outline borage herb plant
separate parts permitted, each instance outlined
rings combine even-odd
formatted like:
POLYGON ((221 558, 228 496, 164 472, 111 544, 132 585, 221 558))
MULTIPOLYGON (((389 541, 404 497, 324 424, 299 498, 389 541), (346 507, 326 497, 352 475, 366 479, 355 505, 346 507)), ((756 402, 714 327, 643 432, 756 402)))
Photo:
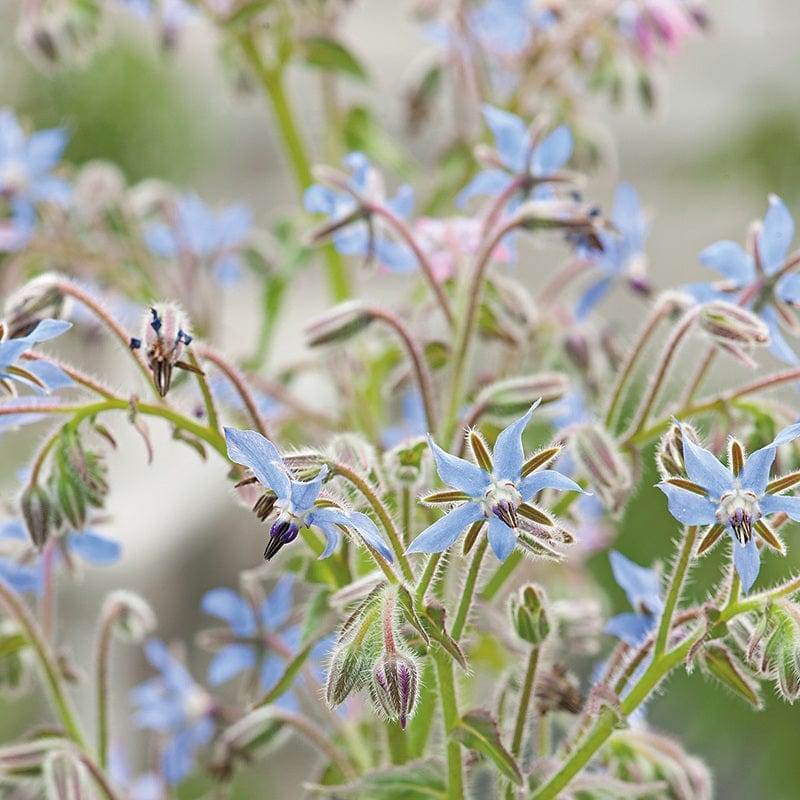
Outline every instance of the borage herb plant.
MULTIPOLYGON (((62 162, 67 129, 35 130, 9 108, 0 112, 0 391, 4 463, 21 484, 4 498, 0 554, 0 684, 4 693, 42 691, 51 713, 20 727, 0 747, 0 785, 15 798, 263 797, 280 743, 297 736, 318 752, 290 797, 399 798, 712 797, 710 770, 648 722, 649 701, 672 672, 700 670, 758 709, 765 683, 791 703, 800 695, 800 580, 787 566, 772 584, 759 575, 762 560, 779 572, 800 513, 796 396, 781 404, 767 393, 800 381, 794 344, 800 266, 790 211, 776 195, 741 245, 723 240, 701 251, 699 261, 722 276, 717 282, 658 288, 645 269, 649 218, 632 184, 620 183, 607 214, 585 171, 594 136, 585 99, 594 91, 621 92, 633 72, 645 103, 653 102, 653 63, 707 26, 704 10, 688 0, 641 0, 559 3, 510 0, 418 3, 415 12, 427 43, 406 110, 412 132, 431 126, 443 156, 413 168, 366 106, 349 106, 336 85, 369 76, 340 33, 350 10, 332 0, 304 4, 272 0, 125 0, 129 12, 157 27, 164 47, 177 47, 202 24, 217 34, 238 84, 262 92, 297 188, 290 217, 260 229, 244 205, 221 206, 167 185, 129 186, 111 164, 62 162), (125 426, 142 435, 150 458, 169 458, 168 447, 154 453, 147 422, 164 427, 183 445, 224 465, 230 504, 246 503, 267 549, 254 548, 236 587, 217 577, 197 588, 203 623, 197 645, 213 654, 207 665, 180 642, 156 638, 156 614, 139 594, 117 589, 101 604, 94 633, 86 619, 58 619, 56 576, 126 560, 104 507, 117 481, 105 458, 125 426), (662 564, 639 564, 616 539, 636 494, 674 531, 675 554, 662 564), (312 152, 286 77, 294 69, 316 70, 324 93, 325 155, 312 152), (236 342, 242 361, 226 357, 219 307, 263 297, 253 339, 236 342), (141 644, 149 671, 123 691, 109 661, 117 640, 141 644), (645 321, 623 350, 606 335, 609 292, 645 321), (288 318, 307 347, 294 366, 272 370, 270 352, 282 348, 275 321, 288 318), (331 306, 313 319, 287 302, 315 284, 310 261, 319 260, 331 306), (630 605, 617 615, 599 600, 601 573, 612 574, 630 605), (26 464, 17 463, 15 430, 36 425, 42 436, 26 464), (692 580, 692 564, 716 543, 722 576, 692 580), (117 348, 113 376, 96 376, 99 346, 117 348), (366 270, 391 287, 376 301, 362 285, 366 270), (552 265, 530 242, 547 241, 560 260, 552 265), (77 644, 78 670, 61 650, 68 636, 77 644), (78 680, 91 690, 78 709, 71 684, 78 680), (409 184, 383 173, 388 158, 409 184)), ((87 62, 103 42, 112 0, 22 3, 18 41, 48 71, 87 62)), ((224 530, 227 545, 241 551, 234 525, 224 530)))

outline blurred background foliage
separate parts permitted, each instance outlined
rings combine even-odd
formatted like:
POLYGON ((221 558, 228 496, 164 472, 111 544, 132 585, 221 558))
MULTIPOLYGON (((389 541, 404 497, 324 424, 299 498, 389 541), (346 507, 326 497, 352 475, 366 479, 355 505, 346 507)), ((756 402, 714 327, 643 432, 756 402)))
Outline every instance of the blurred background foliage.
MULTIPOLYGON (((598 183, 610 187, 619 176, 645 187, 641 194, 656 214, 650 264, 657 286, 696 277, 696 251, 719 237, 743 241, 748 220, 764 213, 767 192, 778 192, 796 214, 800 203, 800 111, 795 70, 787 71, 785 59, 800 51, 787 47, 773 63, 770 55, 797 34, 797 13, 793 2, 761 4, 738 0, 708 4, 716 26, 708 42, 695 43, 677 58, 663 81, 669 100, 653 120, 603 107, 599 117, 619 140, 617 162, 601 168, 598 183), (736 62, 738 69, 705 114, 695 114, 713 82, 736 62), (747 32, 753 13, 764 13, 754 31, 747 32)), ((235 88, 221 81, 210 88, 197 78, 214 68, 215 48, 208 31, 188 30, 187 40, 198 34, 204 41, 188 54, 159 53, 143 26, 121 13, 111 42, 86 69, 55 75, 42 74, 27 62, 13 41, 14 3, 0 7, 0 106, 11 105, 36 128, 64 124, 71 133, 66 158, 75 164, 100 157, 118 163, 131 183, 150 177, 207 187, 211 204, 235 196, 237 184, 251 197, 253 180, 264 190, 274 177, 270 171, 247 173, 248 164, 263 165, 270 138, 261 109, 232 119, 218 112, 232 104, 235 88), (243 118, 255 129, 238 138, 243 118)), ((651 723, 680 737, 688 750, 706 759, 714 771, 718 798, 797 798, 796 734, 800 712, 767 693, 760 714, 696 674, 672 678, 668 696, 654 698, 647 711, 651 723)), ((177 524, 191 530, 192 546, 172 546, 165 558, 181 562, 184 576, 158 603, 162 635, 191 641, 195 629, 203 626, 196 604, 208 585, 208 565, 226 563, 230 581, 258 555, 258 541, 247 514, 231 508, 223 488, 210 492, 217 509, 201 522, 197 513, 177 524), (215 535, 222 525, 238 537, 235 549, 215 535)), ((641 564, 666 558, 677 526, 666 513, 652 467, 620 524, 614 546, 641 564)), ((100 594, 113 584, 136 582, 124 564, 86 582, 84 594, 68 593, 62 614, 93 610, 100 594)), ((625 598, 612 580, 606 553, 591 558, 590 571, 612 603, 609 614, 627 610, 625 598)), ((761 585, 800 567, 800 540, 790 527, 787 560, 764 559, 761 585)), ((279 752, 270 764, 254 767, 239 782, 238 795, 244 799, 263 788, 263 774, 287 769, 286 753, 279 752)), ((698 600, 722 568, 723 544, 694 568, 692 588, 698 600)), ((26 703, 4 700, 0 722, 3 740, 14 735, 25 722, 26 703)), ((389 0, 372 0, 356 10, 356 30, 380 27, 389 0)), ((357 42, 374 75, 382 73, 381 36, 357 42)), ((309 775, 304 759, 311 757, 303 745, 293 745, 292 760, 299 775, 309 775)), ((179 469, 171 462, 145 475, 148 486, 179 469)), ((194 796, 203 787, 192 781, 181 788, 180 797, 194 796)), ((30 437, 23 435, 2 443, 13 447, 21 452, 30 437)), ((402 28, 399 47, 419 46, 402 28)), ((129 504, 142 504, 147 488, 126 498, 129 504)), ((138 578, 149 593, 140 555, 138 578)), ((570 587, 554 586, 553 595, 569 594, 570 587)), ((256 218, 265 221, 265 207, 256 207, 256 218)), ((8 487, 14 478, 4 471, 1 482, 8 487)), ((163 570, 148 579, 153 590, 163 570)), ((295 199, 282 197, 281 204, 292 208, 295 199)), ((135 441, 126 441, 121 449, 138 447, 135 441)), ((208 474, 201 491, 212 485, 208 474)), ((191 496, 191 480, 182 492, 191 496)), ((538 580, 537 567, 527 568, 538 580)))

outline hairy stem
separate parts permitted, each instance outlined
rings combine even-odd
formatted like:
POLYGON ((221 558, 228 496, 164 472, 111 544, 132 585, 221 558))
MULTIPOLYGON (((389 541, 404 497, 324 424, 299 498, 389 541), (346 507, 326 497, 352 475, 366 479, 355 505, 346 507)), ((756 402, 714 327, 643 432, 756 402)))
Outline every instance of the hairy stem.
POLYGON ((451 631, 452 638, 458 641, 462 634, 469 614, 482 561, 488 546, 488 536, 483 535, 475 546, 475 551, 461 593, 461 597, 451 631))
POLYGON ((448 782, 447 787, 447 800, 464 800, 464 782, 460 746, 458 742, 450 739, 449 734, 457 725, 460 719, 458 709, 453 668, 453 663, 449 655, 440 648, 436 648, 434 655, 437 671, 440 704, 442 709, 445 734, 447 738, 446 750, 448 782))
POLYGON ((697 526, 688 526, 684 535, 678 560, 675 565, 666 596, 664 608, 657 631, 653 657, 658 658, 665 652, 676 606, 679 600, 692 555, 698 531, 697 526))
POLYGON ((524 680, 518 700, 519 703, 511 748, 511 753, 517 759, 521 753, 529 706, 532 696, 536 671, 539 659, 540 648, 534 645, 530 651, 524 680))

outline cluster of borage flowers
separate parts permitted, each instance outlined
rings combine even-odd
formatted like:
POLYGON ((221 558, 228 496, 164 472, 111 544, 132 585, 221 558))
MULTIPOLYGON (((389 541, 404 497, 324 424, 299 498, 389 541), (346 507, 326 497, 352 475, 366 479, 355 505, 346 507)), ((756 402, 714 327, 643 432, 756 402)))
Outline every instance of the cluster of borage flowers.
MULTIPOLYGON (((488 103, 481 113, 495 146, 476 149, 483 168, 462 187, 455 202, 474 215, 413 219, 414 192, 406 185, 388 199, 382 176, 363 153, 348 154, 342 171, 320 167, 304 198, 307 211, 328 217, 315 234, 338 254, 376 263, 386 272, 420 274, 429 291, 419 307, 395 312, 365 301, 347 300, 307 326, 308 344, 336 354, 331 375, 357 433, 332 437, 321 450, 279 448, 284 424, 338 430, 339 421, 308 405, 288 386, 239 368, 205 343, 213 334, 215 292, 240 280, 250 265, 270 285, 248 211, 237 205, 215 212, 196 197, 151 184, 133 189, 108 165, 90 165, 68 182, 59 163, 67 138, 59 128, 27 134, 11 111, 0 112, 1 244, 8 290, 29 260, 72 232, 76 261, 93 265, 77 279, 47 272, 7 294, 2 322, 0 431, 56 419, 21 480, 22 488, 0 533, 0 602, 5 610, 0 673, 6 689, 22 689, 35 662, 59 724, 0 749, 0 779, 24 797, 43 786, 48 796, 165 797, 203 764, 217 781, 226 780, 283 731, 293 729, 318 749, 326 766, 319 779, 338 795, 403 797, 414 785, 454 799, 486 779, 514 797, 595 796, 643 791, 710 796, 710 779, 701 765, 634 715, 673 667, 694 664, 758 707, 760 680, 774 680, 786 700, 800 696, 797 579, 754 593, 764 549, 785 552, 779 529, 800 516, 793 441, 800 432, 791 409, 751 398, 800 378, 790 341, 798 293, 792 216, 776 196, 746 245, 718 241, 699 255, 723 279, 656 294, 647 280, 645 246, 649 226, 633 186, 620 184, 608 216, 576 194, 571 128, 529 121, 488 103), (58 649, 53 600, 55 574, 118 561, 122 546, 96 530, 111 485, 99 442, 116 444, 105 418, 121 410, 150 447, 145 419, 158 418, 202 455, 212 449, 233 464, 237 490, 266 526, 266 569, 244 573, 239 589, 210 588, 200 608, 225 625, 201 633, 199 643, 214 653, 203 684, 154 633, 155 615, 142 598, 114 591, 101 609, 95 666, 96 741, 89 742, 66 686, 76 673, 58 649), (667 509, 684 528, 669 578, 611 550, 610 565, 633 610, 604 622, 592 605, 551 601, 529 574, 559 590, 559 575, 613 540, 613 526, 642 478, 641 449, 655 440, 667 509), (137 726, 155 732, 158 756, 145 773, 133 777, 109 730, 109 655, 114 638, 140 642, 156 675, 130 692, 137 726), (142 382, 120 393, 38 345, 100 331, 114 338, 150 385, 151 401, 141 399, 142 382), (524 261, 525 234, 546 234, 567 246, 570 259, 541 288, 536 306, 506 265, 524 261), (648 304, 650 315, 624 357, 596 315, 608 291, 628 288, 648 304), (766 344, 790 369, 700 396, 716 354, 753 366, 752 349, 766 344), (692 561, 728 533, 730 572, 701 605, 686 605, 682 591, 692 561), (482 642, 508 653, 509 672, 497 697, 480 702, 468 678, 482 642), (318 708, 321 696, 332 710, 367 697, 386 746, 355 742, 364 730, 318 708), (704 335, 709 349, 676 400, 669 385, 687 339, 704 335), (600 628, 620 642, 587 688, 574 674, 576 652, 596 656, 600 628), (372 371, 402 394, 402 416, 370 404, 372 371), (369 330, 378 353, 353 366, 345 343, 369 330), (156 301, 137 330, 142 304, 129 298, 181 295, 186 307, 156 301), (218 688, 239 677, 239 701, 228 705, 218 688), (752 449, 730 436, 725 468, 715 453, 734 430, 752 449), (530 342, 543 336, 557 342, 544 357, 530 342), (710 430, 708 450, 690 421, 697 418, 710 430), (513 579, 506 606, 491 603, 513 579), (657 333, 669 331, 659 356, 657 333), (528 431, 533 417, 545 432, 528 431)), ((501 95, 537 73, 519 71, 558 28, 566 9, 492 0, 429 32, 456 69, 491 56, 489 76, 501 95)), ((620 4, 613 29, 651 59, 657 40, 669 47, 703 23, 686 3, 654 2, 620 4)), ((280 259, 304 258, 276 236, 280 259)))

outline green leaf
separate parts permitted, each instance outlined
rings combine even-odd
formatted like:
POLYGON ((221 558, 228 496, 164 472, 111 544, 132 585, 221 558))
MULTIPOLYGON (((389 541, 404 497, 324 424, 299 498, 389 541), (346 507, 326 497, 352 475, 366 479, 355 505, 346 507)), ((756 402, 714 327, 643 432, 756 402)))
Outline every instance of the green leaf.
POLYGON ((430 640, 421 621, 416 612, 413 596, 405 586, 401 585, 398 589, 397 597, 399 605, 407 622, 421 635, 426 645, 430 645, 430 640))
POLYGON ((489 711, 485 709, 475 709, 465 714, 458 725, 450 732, 450 736, 469 749, 478 751, 490 758, 502 773, 506 777, 518 785, 523 785, 522 774, 516 761, 510 753, 506 750, 501 741, 500 734, 496 721, 489 711))
POLYGON ((734 655, 725 646, 714 643, 707 643, 703 649, 702 662, 705 670, 737 695, 747 701, 758 711, 762 706, 757 684, 748 676, 744 667, 734 655))
POLYGON ((467 669, 467 662, 463 652, 458 644, 447 631, 445 623, 446 615, 444 606, 435 602, 429 604, 421 616, 422 623, 428 635, 443 647, 459 664, 463 669, 467 669))
POLYGON ((299 41, 303 59, 308 65, 331 71, 337 71, 366 82, 368 78, 367 72, 355 56, 339 42, 326 37, 307 37, 299 41))
POLYGON ((366 773, 356 781, 342 786, 326 786, 314 785, 307 787, 314 793, 327 798, 334 797, 349 800, 443 800, 448 796, 443 766, 438 760, 414 760, 401 766, 393 766, 366 773))

